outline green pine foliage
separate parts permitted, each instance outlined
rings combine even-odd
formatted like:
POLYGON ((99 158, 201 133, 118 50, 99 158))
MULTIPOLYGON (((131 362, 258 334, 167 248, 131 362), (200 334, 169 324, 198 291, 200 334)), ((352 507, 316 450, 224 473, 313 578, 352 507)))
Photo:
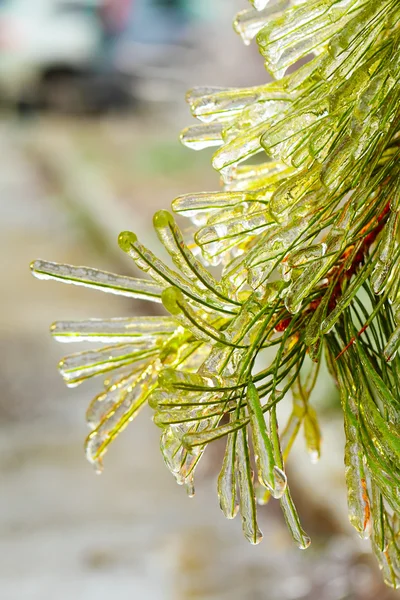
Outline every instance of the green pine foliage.
POLYGON ((93 376, 105 376, 104 388, 88 407, 87 418, 91 430, 86 443, 87 458, 99 469, 108 446, 147 402, 153 410, 155 423, 161 430, 161 449, 166 465, 191 496, 194 492, 194 471, 209 443, 222 437, 227 445, 216 487, 222 510, 228 519, 240 512, 245 537, 254 544, 263 538, 257 523, 257 504, 278 498, 293 539, 300 548, 306 548, 311 541, 302 529, 285 474, 285 462, 296 437, 301 430, 312 461, 320 456, 320 428, 310 398, 323 354, 340 392, 346 437, 345 464, 350 521, 361 537, 369 537, 388 585, 400 587, 400 356, 400 248, 399 244, 400 174, 400 0, 252 0, 252 7, 236 15, 235 28, 246 44, 255 38, 273 82, 246 89, 195 88, 186 97, 197 123, 182 132, 182 142, 195 150, 216 145, 212 166, 220 172, 223 185, 220 191, 182 196, 172 202, 172 212, 190 219, 193 227, 182 233, 171 213, 162 210, 154 216, 155 232, 172 260, 166 265, 128 231, 120 234, 119 245, 145 274, 145 279, 129 278, 91 269, 38 261, 32 267, 39 278, 60 280, 126 296, 162 303, 170 316, 55 323, 51 328, 55 339, 65 342, 90 341, 105 345, 98 349, 70 355, 59 366, 67 385, 74 386, 93 376), (288 422, 278 422, 282 402, 293 404, 288 422))

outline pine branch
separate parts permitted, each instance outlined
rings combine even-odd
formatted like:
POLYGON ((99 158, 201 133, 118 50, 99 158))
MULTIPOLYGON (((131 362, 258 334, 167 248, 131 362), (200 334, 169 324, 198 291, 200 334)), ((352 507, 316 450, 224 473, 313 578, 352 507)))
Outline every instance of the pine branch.
POLYGON ((74 386, 91 377, 107 373, 104 390, 92 401, 87 414, 91 431, 86 444, 87 457, 99 470, 109 445, 148 401, 154 412, 154 421, 161 429, 161 446, 165 464, 193 496, 195 469, 209 442, 225 437, 226 449, 217 488, 222 511, 230 519, 240 510, 245 537, 253 544, 261 540, 256 507, 273 497, 279 499, 290 532, 301 549, 311 542, 303 530, 287 484, 285 461, 301 428, 312 461, 318 460, 321 450, 320 426, 310 399, 323 352, 340 391, 346 435, 345 460, 350 521, 361 536, 370 538, 388 585, 400 587, 400 470, 400 356, 400 251, 398 230, 400 203, 400 6, 398 0, 307 0, 252 0, 253 7, 238 14, 234 26, 247 45, 254 37, 274 82, 247 89, 195 88, 186 97, 197 123, 182 132, 182 143, 196 150, 216 145, 213 166, 221 173, 223 190, 182 196, 172 201, 173 212, 191 219, 196 231, 182 233, 171 214, 162 210, 154 216, 154 227, 172 262, 168 266, 128 232, 120 234, 119 245, 149 278, 141 280, 84 268, 37 261, 31 265, 35 276, 96 288, 106 292, 161 302, 170 316, 53 324, 52 333, 58 341, 91 341, 110 345, 67 357, 59 366, 67 385, 74 386), (276 408, 291 392, 292 410, 287 423, 278 423, 276 408), (266 347, 274 350, 274 358, 264 370, 258 372, 256 358, 266 347), (220 266, 219 279, 208 271, 209 266, 220 266))

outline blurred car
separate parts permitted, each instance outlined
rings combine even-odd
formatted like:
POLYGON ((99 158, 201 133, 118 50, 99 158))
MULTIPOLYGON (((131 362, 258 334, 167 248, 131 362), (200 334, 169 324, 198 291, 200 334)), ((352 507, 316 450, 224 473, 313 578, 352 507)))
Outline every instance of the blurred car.
POLYGON ((0 0, 0 97, 19 106, 32 105, 48 106, 60 110, 70 112, 80 111, 84 108, 91 110, 102 109, 111 99, 119 84, 114 74, 102 67, 104 33, 99 15, 100 0, 0 0))

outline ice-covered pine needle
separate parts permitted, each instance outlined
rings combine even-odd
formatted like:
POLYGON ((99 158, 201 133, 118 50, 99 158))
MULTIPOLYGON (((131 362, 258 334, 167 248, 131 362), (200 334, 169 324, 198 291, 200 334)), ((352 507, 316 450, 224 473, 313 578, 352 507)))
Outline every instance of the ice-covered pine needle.
POLYGON ((180 230, 172 214, 162 210, 154 216, 155 232, 171 260, 163 262, 130 231, 120 234, 119 244, 144 274, 144 279, 116 275, 94 269, 37 261, 31 265, 36 276, 164 304, 167 313, 161 317, 125 317, 54 323, 50 332, 60 342, 91 342, 95 345, 60 362, 60 372, 69 387, 101 374, 104 384, 86 412, 90 431, 86 444, 87 458, 99 469, 110 444, 147 402, 151 407, 155 424, 161 429, 161 447, 165 462, 177 480, 193 496, 195 469, 208 444, 220 438, 227 443, 217 487, 221 510, 230 520, 240 511, 245 536, 254 545, 263 539, 257 521, 257 506, 274 497, 280 502, 290 533, 299 548, 307 548, 310 540, 302 528, 290 491, 285 462, 300 431, 312 463, 321 457, 321 436, 317 413, 310 401, 323 353, 340 391, 346 437, 344 453, 350 522, 362 538, 369 537, 388 585, 400 587, 400 356, 400 257, 399 236, 400 184, 400 4, 398 0, 255 0, 235 17, 234 27, 247 45, 255 39, 273 81, 252 88, 194 88, 186 98, 196 122, 182 132, 182 142, 196 151, 214 145, 213 166, 221 173, 222 187, 215 192, 184 195, 172 201, 172 211, 192 221, 190 237, 180 230), (290 403, 291 411, 286 422, 278 415, 280 402, 290 403), (255 360, 267 348, 270 362, 255 360))

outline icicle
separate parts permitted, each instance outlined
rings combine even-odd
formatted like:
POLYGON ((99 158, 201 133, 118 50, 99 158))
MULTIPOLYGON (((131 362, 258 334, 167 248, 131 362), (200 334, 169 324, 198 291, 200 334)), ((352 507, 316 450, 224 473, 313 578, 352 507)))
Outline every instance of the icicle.
POLYGON ((187 454, 187 450, 182 445, 181 441, 176 436, 174 432, 170 427, 163 430, 161 437, 160 448, 166 465, 173 475, 179 474, 183 461, 187 454))
POLYGON ((252 214, 250 210, 247 218, 244 214, 238 216, 214 225, 209 225, 200 229, 195 236, 196 243, 200 246, 207 256, 213 257, 217 255, 221 255, 229 249, 245 240, 249 241, 249 236, 257 236, 276 225, 268 212, 264 210, 252 214))
POLYGON ((86 412, 86 418, 88 425, 92 430, 96 428, 112 408, 123 402, 125 406, 129 406, 132 402, 132 398, 135 394, 134 388, 137 381, 143 372, 146 365, 137 368, 132 372, 132 367, 128 377, 124 376, 110 386, 106 391, 99 394, 92 400, 86 412))
POLYGON ((317 198, 311 193, 315 190, 316 180, 320 168, 317 164, 311 171, 307 169, 284 181, 274 193, 269 206, 271 213, 278 222, 284 222, 288 214, 298 202, 309 195, 309 205, 311 210, 315 206, 317 198))
POLYGON ((236 448, 237 432, 228 435, 223 463, 218 479, 218 495, 221 509, 227 519, 233 519, 236 515, 239 509, 239 506, 237 500, 237 475, 235 466, 236 460, 236 448))
POLYGON ((213 157, 213 166, 216 170, 220 171, 225 181, 229 182, 230 176, 229 166, 235 168, 238 164, 260 152, 262 149, 260 140, 267 127, 267 123, 263 122, 250 128, 238 137, 226 144, 215 153, 213 157))
POLYGON ((268 18, 274 13, 280 12, 289 6, 291 0, 283 0, 275 2, 267 7, 268 1, 263 3, 265 4, 264 8, 258 8, 258 6, 262 6, 262 2, 260 0, 256 0, 253 4, 256 10, 248 9, 242 11, 237 14, 234 23, 234 28, 241 37, 243 41, 248 46, 257 34, 267 23, 268 18))
POLYGON ((235 170, 233 179, 225 184, 225 189, 232 192, 237 191, 256 191, 260 189, 273 191, 280 181, 293 174, 294 169, 278 161, 272 161, 260 164, 248 164, 238 165, 235 170))
POLYGON ((345 457, 345 466, 346 482, 348 494, 348 500, 349 520, 353 526, 362 538, 368 538, 371 533, 371 512, 366 480, 364 472, 362 448, 359 447, 357 436, 356 416, 351 412, 349 404, 355 400, 349 399, 345 411, 345 428, 346 434, 345 457))
POLYGON ((136 341, 135 344, 123 344, 102 348, 98 350, 91 350, 72 354, 60 361, 59 365, 59 369, 68 387, 75 387, 87 379, 106 372, 112 369, 114 370, 133 363, 146 360, 150 357, 155 357, 159 352, 154 340, 149 340, 136 341))
POLYGON ((307 549, 312 541, 302 528, 299 517, 291 496, 289 488, 286 483, 286 477, 283 470, 284 466, 280 444, 277 416, 276 415, 276 405, 271 409, 270 424, 270 437, 272 441, 273 453, 277 468, 284 477, 283 493, 280 499, 280 504, 288 527, 293 539, 300 549, 307 549))
POLYGON ((388 545, 385 534, 385 510, 383 497, 378 487, 373 480, 370 481, 371 493, 371 513, 373 515, 372 541, 376 548, 379 558, 379 554, 387 551, 388 545))
POLYGON ((374 293, 379 294, 383 293, 389 280, 391 269, 393 265, 393 260, 397 244, 396 242, 398 223, 398 213, 391 213, 388 221, 384 229, 382 237, 377 250, 378 254, 378 259, 371 277, 371 282, 374 293))
MULTIPOLYGON (((266 61, 266 67, 277 80, 283 77, 287 68, 302 58, 324 46, 340 26, 337 21, 340 14, 333 19, 329 13, 331 6, 337 3, 319 1, 311 4, 303 3, 268 21, 268 25, 258 33, 257 40, 260 50, 266 61)), ((352 5, 352 0, 348 0, 343 6, 352 5)), ((345 16, 346 7, 341 14, 345 16)), ((344 16, 343 25, 346 21, 344 16)))
POLYGON ((400 324, 394 330, 391 335, 384 349, 384 354, 385 358, 388 362, 393 360, 397 353, 400 346, 400 324))
POLYGON ((195 97, 191 96, 190 103, 192 114, 202 122, 209 123, 217 120, 228 124, 234 120, 247 106, 251 106, 255 103, 263 100, 267 98, 280 100, 279 99, 287 97, 286 93, 274 84, 266 84, 268 85, 247 88, 222 90, 211 93, 206 92, 204 95, 198 94, 195 97))
POLYGON ((65 343, 76 342, 111 342, 116 343, 136 340, 164 338, 175 332, 178 326, 177 322, 173 318, 161 317, 145 317, 115 318, 106 320, 98 319, 92 319, 85 321, 71 321, 57 322, 52 325, 50 329, 52 335, 57 341, 65 343))
POLYGON ((257 522, 257 511, 250 464, 248 443, 246 430, 242 429, 237 434, 236 448, 237 472, 239 487, 239 505, 242 521, 243 532, 248 541, 253 544, 257 544, 261 542, 262 538, 262 533, 259 528, 257 522))
POLYGON ((267 430, 257 390, 253 383, 249 382, 247 390, 247 404, 249 413, 251 429, 258 474, 259 479, 262 484, 269 489, 272 495, 276 498, 280 498, 284 492, 286 485, 286 478, 279 468, 275 464, 271 442, 268 436, 267 430))
POLYGON ((280 501, 282 510, 289 529, 295 542, 300 549, 307 549, 311 543, 310 537, 306 534, 302 528, 297 511, 290 494, 289 490, 288 488, 280 501))
POLYGON ((172 203, 172 210, 176 213, 189 218, 197 225, 204 226, 212 215, 230 207, 235 207, 245 203, 259 201, 260 193, 236 192, 214 192, 212 193, 204 192, 195 194, 186 194, 175 199, 172 203))
POLYGON ((211 123, 212 124, 206 123, 198 125, 193 125, 183 130, 180 135, 180 139, 183 145, 193 150, 199 151, 209 147, 217 146, 221 146, 224 142, 222 135, 223 128, 221 124, 211 123))
POLYGON ((158 302, 161 302, 161 298, 162 286, 147 280, 116 275, 111 273, 86 267, 77 267, 69 265, 38 260, 31 263, 31 268, 33 275, 39 279, 57 280, 66 283, 97 289, 108 293, 158 302))
POLYGON ((118 434, 126 427, 129 422, 133 420, 145 403, 151 390, 156 384, 157 372, 152 364, 145 370, 129 398, 122 397, 117 405, 113 406, 100 422, 96 428, 90 433, 86 441, 86 455, 88 459, 96 468, 99 473, 102 469, 102 459, 109 445, 118 434))

